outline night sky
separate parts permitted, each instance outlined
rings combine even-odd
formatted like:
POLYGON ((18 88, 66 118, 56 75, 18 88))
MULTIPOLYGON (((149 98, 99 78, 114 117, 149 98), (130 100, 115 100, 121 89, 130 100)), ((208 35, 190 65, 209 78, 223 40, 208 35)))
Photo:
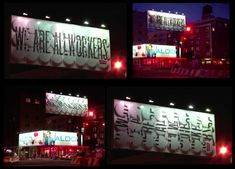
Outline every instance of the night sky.
POLYGON ((133 5, 133 10, 136 10, 144 12, 144 11, 153 9, 157 11, 163 10, 163 12, 166 12, 171 11, 171 13, 179 12, 177 13, 179 14, 184 13, 186 17, 186 21, 189 22, 195 21, 201 19, 202 11, 203 6, 207 5, 207 4, 212 6, 213 10, 212 16, 213 15, 217 17, 220 17, 229 19, 230 18, 229 13, 230 15, 230 10, 229 3, 136 3, 134 4, 133 5))

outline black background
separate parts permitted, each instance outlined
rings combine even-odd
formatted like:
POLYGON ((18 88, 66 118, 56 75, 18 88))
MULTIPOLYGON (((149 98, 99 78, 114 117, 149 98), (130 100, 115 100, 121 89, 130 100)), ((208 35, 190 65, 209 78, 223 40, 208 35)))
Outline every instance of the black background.
MULTIPOLYGON (((132 73, 132 60, 131 56, 132 50, 132 5, 130 0, 122 1, 128 9, 126 14, 127 18, 126 25, 120 25, 114 28, 117 31, 127 29, 127 37, 126 41, 121 40, 123 45, 122 47, 127 49, 126 57, 127 55, 128 79, 109 79, 105 80, 101 79, 86 79, 88 80, 80 79, 55 79, 57 80, 49 79, 25 80, 7 79, 4 73, 5 72, 4 65, 4 58, 2 57, 3 69, 1 78, 3 94, 3 101, 6 97, 7 93, 5 89, 9 86, 13 87, 20 86, 33 86, 37 87, 44 86, 44 87, 51 86, 67 86, 71 85, 76 86, 83 86, 96 85, 104 87, 108 89, 102 94, 102 97, 106 98, 106 134, 107 151, 110 151, 111 127, 112 117, 111 117, 113 98, 118 97, 122 98, 128 95, 140 100, 145 100, 153 97, 163 106, 172 100, 180 100, 180 102, 176 101, 180 109, 184 107, 191 101, 194 103, 197 108, 201 110, 205 106, 212 107, 210 108, 216 112, 216 121, 220 121, 222 123, 217 123, 218 126, 216 131, 219 136, 231 141, 233 140, 232 130, 233 114, 233 92, 232 88, 233 82, 233 60, 234 53, 231 47, 231 78, 229 79, 143 79, 131 79, 132 73), (160 97, 162 101, 159 101, 160 97), (154 90, 150 88, 151 86, 154 90), (140 87, 142 88, 135 88, 140 87)), ((68 9, 66 11, 66 6, 61 7, 65 11, 56 13, 59 16, 67 16, 68 11, 72 16, 72 12, 76 17, 77 9, 72 10, 68 9)), ((110 20, 115 20, 112 18, 112 14, 110 11, 106 14, 110 20)), ((35 11, 43 14, 43 7, 35 11)), ((6 21, 5 12, 2 16, 2 20, 6 21)), ((233 23, 234 16, 232 12, 230 19, 233 23)), ((2 29, 3 37, 6 37, 6 32, 2 29)), ((232 2, 230 11, 231 13, 234 6, 232 2)), ((231 31, 231 39, 235 34, 231 31)), ((233 24, 231 24, 231 30, 234 30, 233 24)), ((151 168, 155 168, 157 166, 148 166, 151 168)), ((4 107, 11 106, 13 105, 4 105, 4 107)), ((220 1, 209 1, 212 2, 222 2, 220 1)), ((6 52, 6 48, 1 51, 6 52)), ((111 1, 106 3, 113 4, 111 1)), ((231 46, 234 45, 231 40, 231 46)), ((84 8, 80 10, 86 11, 84 8)), ((118 38, 120 34, 115 36, 118 38)), ((6 45, 2 43, 2 47, 6 45)), ((4 52, 1 56, 5 56, 4 52)), ((118 165, 114 167, 120 168, 118 165)), ((99 18, 98 14, 96 18, 99 18)), ((7 114, 7 111, 3 112, 7 114)))

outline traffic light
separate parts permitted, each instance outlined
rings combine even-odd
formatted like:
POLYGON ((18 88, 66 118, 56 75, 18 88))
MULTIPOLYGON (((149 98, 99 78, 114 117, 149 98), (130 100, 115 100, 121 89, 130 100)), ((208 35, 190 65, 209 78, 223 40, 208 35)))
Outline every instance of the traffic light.
POLYGON ((93 117, 94 115, 93 111, 90 111, 88 114, 89 117, 93 117))
POLYGON ((122 67, 122 62, 120 61, 116 61, 114 64, 114 68, 117 69, 123 68, 122 67))
POLYGON ((219 153, 223 155, 224 155, 228 152, 227 147, 223 146, 220 148, 220 149, 219 153))
POLYGON ((187 32, 191 32, 191 27, 189 26, 187 26, 186 29, 187 32))

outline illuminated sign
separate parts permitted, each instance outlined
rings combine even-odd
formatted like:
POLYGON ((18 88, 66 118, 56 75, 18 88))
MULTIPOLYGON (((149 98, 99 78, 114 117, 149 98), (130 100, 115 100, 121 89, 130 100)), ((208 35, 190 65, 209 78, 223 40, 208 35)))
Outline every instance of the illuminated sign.
POLYGON ((54 22, 46 20, 42 20, 25 17, 17 16, 12 16, 11 21, 11 50, 10 63, 26 64, 57 67, 61 67, 77 69, 81 69, 101 71, 111 71, 110 41, 109 34, 109 30, 84 26, 54 22))
POLYGON ((42 131, 38 131, 25 133, 19 134, 19 146, 31 146, 50 145, 64 145, 73 146, 77 146, 77 133, 75 132, 68 132, 52 131, 48 131, 50 130, 44 131, 44 130, 42 131))
POLYGON ((137 58, 154 57, 166 57, 175 58, 176 56, 176 46, 164 45, 146 44, 142 44, 138 45, 134 45, 133 48, 133 58, 137 58))
POLYGON ((34 131, 36 132, 31 132, 19 134, 19 146, 35 146, 44 145, 43 135, 43 131, 34 131))
POLYGON ((185 30, 186 22, 186 17, 183 15, 174 14, 170 13, 161 12, 148 10, 147 13, 147 26, 149 31, 153 30, 160 30, 158 29, 165 30, 179 31, 183 31, 185 30))
POLYGON ((88 107, 88 99, 79 97, 62 95, 50 93, 46 93, 46 113, 57 114, 66 115, 77 116, 81 116, 83 117, 87 115, 88 107))
POLYGON ((120 100, 114 100, 114 111, 113 144, 113 148, 120 149, 124 149, 148 151, 169 153, 202 156, 216 156, 215 124, 215 118, 213 114, 203 113, 194 111, 172 108, 152 105, 120 100))
POLYGON ((44 145, 64 145, 75 146, 79 145, 77 143, 77 133, 75 132, 67 132, 51 131, 43 131, 44 137, 44 145))

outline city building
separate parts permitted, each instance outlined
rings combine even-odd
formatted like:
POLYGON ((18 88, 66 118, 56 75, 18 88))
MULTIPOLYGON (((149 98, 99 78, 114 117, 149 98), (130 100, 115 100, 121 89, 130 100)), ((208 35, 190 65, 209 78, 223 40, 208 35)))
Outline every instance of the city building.
MULTIPOLYGON (((160 55, 156 57, 152 58, 145 57, 139 58, 135 57, 135 47, 133 47, 133 64, 138 70, 138 66, 154 66, 154 68, 169 68, 176 64, 176 63, 181 62, 185 59, 183 58, 182 57, 182 51, 180 47, 181 33, 183 30, 170 29, 163 27, 167 25, 165 25, 161 28, 155 29, 149 29, 148 26, 149 26, 148 19, 148 13, 149 11, 142 12, 134 10, 133 13, 133 46, 146 44, 150 44, 150 46, 161 45, 166 45, 161 47, 161 46, 155 47, 163 53, 167 50, 167 51, 172 50, 173 47, 174 49, 174 56, 160 55)), ((177 17, 186 17, 183 15, 178 15, 176 14, 177 17)), ((163 14, 168 15, 168 12, 163 14)), ((169 17, 171 17, 171 14, 169 14, 169 17)), ((152 10, 150 10, 154 12, 156 11, 152 10)))
POLYGON ((229 59, 229 20, 227 19, 222 18, 218 17, 211 17, 213 18, 209 18, 194 22, 190 24, 190 31, 183 34, 184 37, 186 38, 182 45, 184 56, 186 56, 189 51, 191 55, 196 56, 202 59, 202 58, 217 59, 217 58, 224 59, 229 59))

